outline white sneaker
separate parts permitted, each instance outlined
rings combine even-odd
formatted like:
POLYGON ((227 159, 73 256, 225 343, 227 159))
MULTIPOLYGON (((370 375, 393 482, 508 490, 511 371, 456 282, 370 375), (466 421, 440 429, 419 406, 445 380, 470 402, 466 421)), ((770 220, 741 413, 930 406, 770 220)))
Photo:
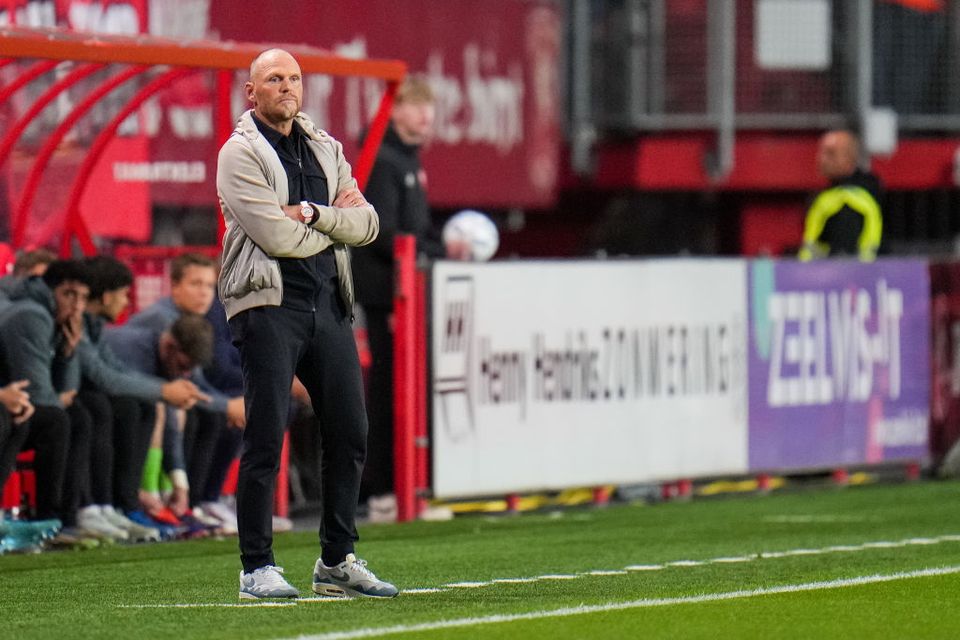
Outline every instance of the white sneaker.
POLYGON ((111 505, 104 505, 100 507, 101 515, 107 522, 116 527, 127 532, 130 540, 137 542, 160 541, 160 532, 158 529, 141 525, 127 518, 119 512, 111 505))
POLYGON ((392 523, 397 521, 398 511, 397 502, 395 494, 386 494, 378 496, 370 496, 368 499, 368 521, 373 524, 392 523))
POLYGON ((428 521, 446 521, 454 519, 454 512, 450 507, 437 505, 439 506, 426 506, 422 512, 417 516, 419 520, 428 521))
POLYGON ((366 561, 357 559, 354 554, 348 554, 343 562, 333 567, 327 567, 319 557, 315 564, 312 588, 315 593, 325 596, 338 597, 364 596, 371 597, 391 598, 398 595, 398 589, 393 585, 378 579, 366 566, 366 561))
POLYGON ((240 572, 239 579, 240 586, 239 595, 240 600, 254 600, 264 598, 294 598, 299 596, 299 592, 283 578, 283 568, 269 565, 255 570, 249 573, 240 572))
POLYGON ((226 505, 218 501, 202 502, 200 507, 205 514, 219 520, 221 524, 221 530, 224 535, 234 535, 238 533, 237 517, 236 512, 226 505))
POLYGON ((275 533, 288 532, 293 530, 293 521, 290 519, 282 516, 274 515, 272 517, 272 531, 275 533))
POLYGON ((214 528, 219 531, 223 531, 222 522, 218 519, 204 511, 201 507, 194 507, 190 512, 194 519, 202 525, 209 528, 214 528))
POLYGON ((85 532, 93 535, 97 537, 109 539, 116 541, 126 541, 130 537, 128 532, 110 523, 103 515, 100 509, 97 505, 90 505, 77 511, 77 528, 85 532))

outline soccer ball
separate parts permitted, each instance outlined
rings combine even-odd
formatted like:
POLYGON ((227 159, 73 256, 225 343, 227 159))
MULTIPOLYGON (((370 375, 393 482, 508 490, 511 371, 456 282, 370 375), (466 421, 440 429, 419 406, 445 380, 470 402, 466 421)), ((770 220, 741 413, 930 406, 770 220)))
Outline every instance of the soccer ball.
POLYGON ((442 238, 444 245, 448 246, 452 243, 466 243, 470 250, 470 261, 486 261, 493 257, 499 247, 499 234, 495 223, 485 214, 479 211, 469 209, 460 211, 452 216, 445 224, 442 231, 442 238))

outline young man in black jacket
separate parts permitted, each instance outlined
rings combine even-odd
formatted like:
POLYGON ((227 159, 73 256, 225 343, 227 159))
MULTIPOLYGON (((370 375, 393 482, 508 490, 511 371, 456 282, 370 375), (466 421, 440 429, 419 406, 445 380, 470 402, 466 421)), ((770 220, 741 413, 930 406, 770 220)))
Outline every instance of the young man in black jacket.
POLYGON ((390 521, 396 519, 396 502, 393 491, 393 351, 394 239, 397 234, 415 235, 419 253, 431 259, 446 257, 446 251, 432 222, 426 194, 426 176, 420 162, 420 149, 432 136, 435 116, 434 95, 425 77, 414 75, 407 78, 397 93, 389 125, 365 190, 365 197, 376 209, 380 217, 380 233, 371 245, 355 248, 353 252, 357 301, 363 307, 372 358, 367 391, 369 429, 367 462, 361 487, 361 499, 368 499, 370 520, 377 522, 390 521))

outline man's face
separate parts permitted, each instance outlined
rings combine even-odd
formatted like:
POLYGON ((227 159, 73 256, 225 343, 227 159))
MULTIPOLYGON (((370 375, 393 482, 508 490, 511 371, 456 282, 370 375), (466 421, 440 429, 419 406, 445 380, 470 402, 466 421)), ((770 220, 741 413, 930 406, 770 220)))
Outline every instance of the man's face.
POLYGON ((67 280, 56 286, 53 290, 56 306, 56 324, 62 324, 73 318, 79 318, 84 312, 89 295, 89 287, 85 284, 77 281, 67 280))
POLYGON ((216 273, 215 268, 199 265, 191 265, 186 267, 180 280, 172 284, 171 291, 171 296, 175 305, 179 310, 203 315, 210 309, 215 295, 216 273))
POLYGON ((159 346, 159 356, 162 367, 168 379, 174 379, 183 377, 189 374, 195 366, 191 359, 182 351, 177 342, 170 334, 165 333, 161 335, 159 346))
POLYGON ((117 289, 103 292, 102 301, 103 312, 106 317, 114 322, 123 312, 129 304, 130 285, 117 289))
POLYGON ((433 133, 436 109, 432 102, 407 100, 395 106, 392 113, 394 127, 402 141, 411 145, 422 145, 429 141, 433 133))
POLYGON ((826 134, 821 138, 818 149, 817 161, 819 173, 830 180, 840 179, 852 174, 856 168, 856 156, 854 142, 850 137, 842 132, 831 132, 826 134))
POLYGON ((253 105, 256 115, 266 123, 274 125, 291 121, 301 108, 302 102, 302 80, 300 67, 294 58, 285 52, 279 51, 269 53, 261 57, 245 87, 247 97, 253 105))

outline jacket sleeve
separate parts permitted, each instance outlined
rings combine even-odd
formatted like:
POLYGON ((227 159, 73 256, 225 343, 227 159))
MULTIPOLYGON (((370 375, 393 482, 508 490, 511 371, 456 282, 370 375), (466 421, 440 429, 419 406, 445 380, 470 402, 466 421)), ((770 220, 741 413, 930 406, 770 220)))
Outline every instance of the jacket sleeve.
POLYGON ((234 136, 223 146, 218 157, 217 182, 218 193, 224 213, 233 217, 246 235, 269 256, 299 258, 315 255, 333 244, 334 240, 317 230, 287 217, 281 209, 275 192, 267 182, 262 166, 254 151, 234 136))
POLYGON ((141 400, 156 402, 161 399, 163 382, 161 379, 131 371, 122 366, 118 366, 119 361, 107 344, 95 345, 85 338, 78 346, 78 353, 83 377, 99 389, 110 395, 131 396, 141 400))
POLYGON ((190 379, 199 389, 211 397, 211 401, 201 401, 197 403, 197 406, 212 412, 221 413, 226 413, 229 399, 225 394, 215 387, 208 381, 200 367, 197 367, 191 372, 190 379))
MULTIPOLYGON (((372 205, 344 208, 311 204, 317 213, 313 226, 336 242, 352 246, 361 246, 369 244, 379 235, 379 218, 377 212, 372 205)), ((338 183, 335 189, 331 189, 334 199, 339 192, 345 189, 357 188, 357 183, 352 174, 352 170, 342 151, 342 144, 338 141, 331 139, 336 154, 338 173, 338 183)))
POLYGON ((55 329, 53 320, 48 314, 28 308, 18 311, 5 326, 2 337, 6 354, 9 359, 7 364, 11 380, 30 380, 28 389, 33 405, 63 407, 53 383, 54 377, 52 369, 54 362, 54 351, 49 339, 55 329))

